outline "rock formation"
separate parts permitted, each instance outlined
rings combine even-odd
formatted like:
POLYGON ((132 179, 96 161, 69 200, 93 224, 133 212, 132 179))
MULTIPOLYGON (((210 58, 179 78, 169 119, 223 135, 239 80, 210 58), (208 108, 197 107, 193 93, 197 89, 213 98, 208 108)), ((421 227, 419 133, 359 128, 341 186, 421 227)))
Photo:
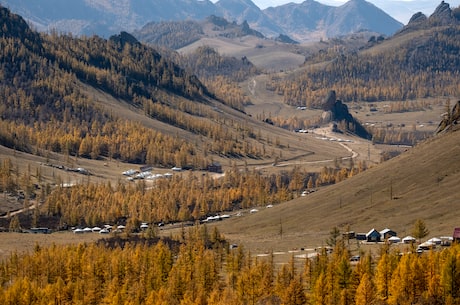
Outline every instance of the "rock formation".
POLYGON ((369 139, 370 135, 367 131, 350 113, 346 104, 336 98, 336 91, 331 90, 328 94, 322 106, 323 111, 322 118, 323 123, 334 123, 334 130, 342 132, 350 132, 355 134, 363 138, 369 139))
POLYGON ((460 101, 457 101, 457 102, 454 106, 451 111, 446 112, 436 131, 436 134, 442 133, 454 129, 458 123, 460 119, 460 101))

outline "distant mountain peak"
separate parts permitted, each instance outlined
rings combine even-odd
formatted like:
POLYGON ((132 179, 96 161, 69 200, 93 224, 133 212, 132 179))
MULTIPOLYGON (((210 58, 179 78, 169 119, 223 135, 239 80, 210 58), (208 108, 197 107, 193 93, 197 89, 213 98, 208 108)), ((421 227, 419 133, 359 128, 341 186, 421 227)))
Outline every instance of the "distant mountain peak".
POLYGON ((220 0, 215 4, 222 5, 240 5, 252 7, 258 8, 256 4, 250 0, 220 0))
POLYGON ((151 22, 165 22, 190 20, 199 21, 212 15, 222 17, 230 21, 240 24, 246 22, 253 29, 268 37, 277 37, 281 34, 286 35, 298 41, 315 40, 322 38, 342 36, 358 31, 367 30, 386 35, 392 34, 403 26, 387 14, 365 0, 351 0, 339 7, 325 5, 315 0, 306 0, 301 3, 291 3, 277 7, 262 10, 251 0, 220 0, 215 3, 208 0, 76 0, 69 1, 51 0, 30 1, 24 0, 0 0, 2 4, 11 8, 12 12, 18 12, 31 24, 42 31, 49 31, 54 29, 61 33, 71 33, 75 35, 98 35, 104 37, 109 37, 122 31, 132 32, 151 22))

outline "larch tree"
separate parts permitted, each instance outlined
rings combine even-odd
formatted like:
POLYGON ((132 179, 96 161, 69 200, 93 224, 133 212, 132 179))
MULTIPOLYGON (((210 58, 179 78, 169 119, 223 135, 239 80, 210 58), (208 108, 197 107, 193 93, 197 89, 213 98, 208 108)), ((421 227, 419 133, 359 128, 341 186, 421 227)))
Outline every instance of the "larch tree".
POLYGON ((375 273, 375 283, 376 287, 377 295, 376 295, 380 300, 385 301, 388 299, 391 280, 392 274, 394 268, 391 255, 387 253, 383 253, 377 265, 375 273))
POLYGON ((460 301, 460 252, 458 252, 458 248, 454 248, 449 250, 446 255, 444 259, 442 270, 441 284, 443 288, 444 292, 444 296, 447 298, 452 298, 452 300, 460 301))
POLYGON ((364 273, 357 288, 355 296, 355 301, 356 305, 370 305, 374 303, 375 299, 374 286, 371 278, 369 274, 368 273, 364 273))
POLYGON ((429 233, 429 231, 426 226, 425 222, 421 219, 417 219, 414 225, 412 235, 420 241, 418 242, 420 242, 422 238, 426 237, 429 233))

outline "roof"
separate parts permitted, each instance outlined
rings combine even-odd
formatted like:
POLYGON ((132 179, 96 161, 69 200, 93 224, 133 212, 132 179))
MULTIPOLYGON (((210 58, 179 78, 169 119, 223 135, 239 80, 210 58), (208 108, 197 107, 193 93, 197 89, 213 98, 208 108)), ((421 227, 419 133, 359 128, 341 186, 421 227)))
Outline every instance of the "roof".
POLYGON ((380 231, 380 234, 385 234, 390 232, 394 233, 394 231, 388 228, 383 229, 385 230, 380 231))
POLYGON ((376 234, 380 235, 380 233, 374 228, 370 230, 366 235, 366 237, 370 235, 378 233, 376 234))

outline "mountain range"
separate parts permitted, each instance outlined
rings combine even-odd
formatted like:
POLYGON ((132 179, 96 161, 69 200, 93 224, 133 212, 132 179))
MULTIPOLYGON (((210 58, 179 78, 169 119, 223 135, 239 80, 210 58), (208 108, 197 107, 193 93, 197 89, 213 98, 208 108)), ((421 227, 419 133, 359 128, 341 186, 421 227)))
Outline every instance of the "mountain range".
POLYGON ((325 5, 313 0, 307 0, 299 4, 291 3, 262 10, 250 0, 221 0, 214 3, 208 0, 172 0, 167 2, 160 0, 79 0, 71 1, 49 0, 36 1, 22 0, 0 0, 0 4, 23 17, 35 28, 40 31, 48 31, 55 30, 76 35, 91 35, 96 34, 103 37, 108 37, 121 31, 131 32, 142 27, 149 22, 195 20, 202 20, 212 15, 223 17, 232 22, 242 23, 246 21, 254 29, 269 37, 275 37, 281 34, 289 36, 299 41, 340 36, 364 30, 390 35, 402 28, 402 24, 374 5, 364 0, 351 0, 338 7, 325 5))

